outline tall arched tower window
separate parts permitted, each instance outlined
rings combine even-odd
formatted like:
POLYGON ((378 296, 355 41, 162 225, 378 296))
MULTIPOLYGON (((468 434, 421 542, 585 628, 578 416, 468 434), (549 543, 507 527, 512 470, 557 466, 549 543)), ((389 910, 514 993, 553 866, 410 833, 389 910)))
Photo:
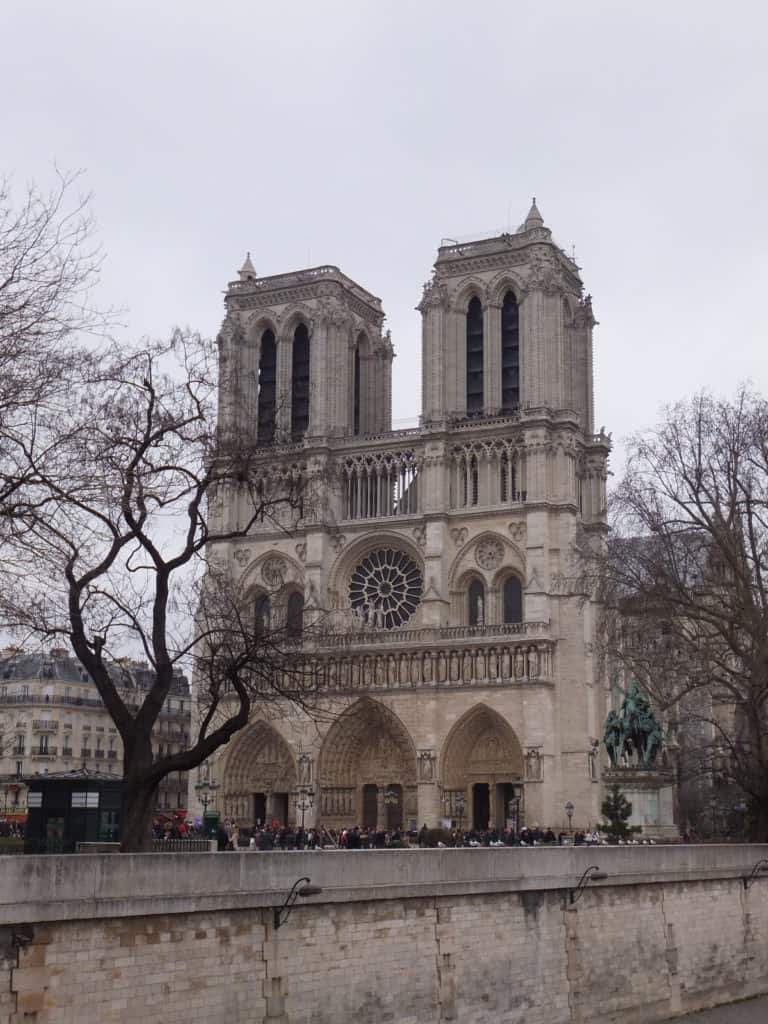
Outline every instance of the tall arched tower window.
POLYGON ((523 621, 522 614, 522 588, 520 580, 517 577, 511 576, 504 582, 503 589, 503 620, 505 624, 521 623, 523 621))
POLYGON ((483 309, 479 298, 474 296, 469 303, 466 316, 466 400, 467 414, 470 415, 482 412, 484 405, 484 391, 483 368, 484 351, 483 332, 483 309))
POLYGON ((294 331, 292 358, 292 394, 291 417, 291 433, 294 438, 298 438, 307 431, 309 424, 310 368, 309 336, 307 326, 301 322, 294 331))
POLYGON ((468 590, 468 624, 471 626, 485 625, 485 589, 481 580, 477 579, 473 579, 470 584, 468 590))
POLYGON ((501 379, 502 395, 502 409, 508 412, 513 410, 519 406, 520 399, 519 376, 519 307, 513 291, 507 291, 504 297, 501 314, 501 332, 502 354, 501 379))
POLYGON ((262 335, 258 382, 258 416, 257 439, 260 444, 269 443, 274 439, 275 429, 276 381, 276 369, 277 365, 275 336, 271 329, 266 329, 262 335))
POLYGON ((360 433, 360 401, 361 379, 360 352, 360 341, 359 338, 354 350, 353 375, 353 431, 356 436, 360 433))
POLYGON ((304 595, 297 591, 292 591, 288 598, 286 616, 286 632, 289 638, 297 638, 301 636, 303 631, 304 595))

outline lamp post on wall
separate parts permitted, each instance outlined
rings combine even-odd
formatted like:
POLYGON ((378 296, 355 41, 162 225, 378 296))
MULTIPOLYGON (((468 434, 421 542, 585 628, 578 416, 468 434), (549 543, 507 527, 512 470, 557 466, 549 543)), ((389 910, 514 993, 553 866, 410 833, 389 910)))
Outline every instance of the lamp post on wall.
POLYGON ((572 826, 572 819, 575 808, 574 804, 569 800, 564 804, 564 809, 568 818, 569 824, 569 832, 573 833, 572 826))

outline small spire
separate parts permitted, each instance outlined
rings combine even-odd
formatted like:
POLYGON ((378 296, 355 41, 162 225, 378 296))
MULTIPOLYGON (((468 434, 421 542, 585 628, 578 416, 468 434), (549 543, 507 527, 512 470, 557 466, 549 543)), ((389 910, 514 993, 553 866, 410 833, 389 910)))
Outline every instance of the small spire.
POLYGON ((536 205, 535 195, 532 200, 532 205, 524 223, 525 230, 529 230, 533 228, 544 226, 544 221, 536 205))
POLYGON ((255 280, 257 276, 256 270, 252 263, 250 251, 248 251, 245 262, 239 271, 239 276, 242 281, 249 280, 255 280))

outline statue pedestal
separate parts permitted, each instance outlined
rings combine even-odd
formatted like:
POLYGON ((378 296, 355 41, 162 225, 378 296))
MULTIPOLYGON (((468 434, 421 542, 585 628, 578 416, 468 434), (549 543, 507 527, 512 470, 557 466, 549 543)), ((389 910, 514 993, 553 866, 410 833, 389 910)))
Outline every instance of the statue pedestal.
POLYGON ((632 814, 627 824, 642 827, 642 832, 636 835, 636 839, 679 839, 679 829, 674 820, 674 772, 667 768, 650 768, 630 766, 604 768, 602 775, 603 784, 607 788, 616 783, 632 806, 632 814))

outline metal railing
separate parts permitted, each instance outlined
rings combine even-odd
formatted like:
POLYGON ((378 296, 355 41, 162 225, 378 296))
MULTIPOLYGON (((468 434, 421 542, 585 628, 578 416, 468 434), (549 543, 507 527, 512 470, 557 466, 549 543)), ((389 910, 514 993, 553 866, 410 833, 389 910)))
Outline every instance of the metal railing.
POLYGON ((184 839, 154 839, 152 846, 153 852, 191 853, 196 852, 210 852, 210 840, 201 838, 196 838, 192 839, 186 838, 184 839))

